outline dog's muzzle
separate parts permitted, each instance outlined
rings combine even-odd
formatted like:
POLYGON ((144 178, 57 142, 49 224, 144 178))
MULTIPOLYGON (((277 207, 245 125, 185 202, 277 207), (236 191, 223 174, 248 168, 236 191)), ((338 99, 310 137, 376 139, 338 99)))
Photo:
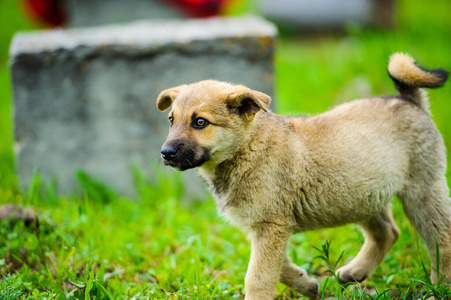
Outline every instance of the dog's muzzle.
POLYGON ((182 171, 193 168, 199 167, 209 159, 209 154, 207 149, 201 148, 197 149, 191 146, 184 143, 176 143, 172 142, 164 145, 161 150, 161 155, 164 164, 169 166, 174 167, 182 171))
POLYGON ((170 146, 169 147, 165 147, 161 149, 161 156, 163 159, 164 160, 169 161, 169 162, 176 158, 179 153, 179 151, 177 148, 170 146))

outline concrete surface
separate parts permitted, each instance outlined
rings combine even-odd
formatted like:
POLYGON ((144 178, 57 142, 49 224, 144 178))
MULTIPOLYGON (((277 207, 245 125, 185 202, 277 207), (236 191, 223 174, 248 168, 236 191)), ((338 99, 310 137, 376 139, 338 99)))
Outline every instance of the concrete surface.
MULTIPOLYGON (((14 98, 15 146, 17 170, 22 187, 28 186, 34 172, 38 171, 46 182, 56 177, 59 193, 71 193, 78 190, 74 173, 80 169, 105 182, 120 194, 131 195, 135 194, 130 167, 136 166, 151 173, 150 162, 158 162, 160 158, 160 149, 168 130, 167 115, 158 111, 155 106, 156 96, 164 89, 178 85, 211 78, 245 85, 270 95, 274 95, 273 68, 273 55, 276 30, 273 25, 256 16, 230 19, 216 18, 212 19, 183 21, 149 21, 104 27, 20 33, 14 37, 10 50, 10 63, 14 98)), ((197 190, 199 186, 197 176, 191 172, 184 176, 192 189, 197 190)))

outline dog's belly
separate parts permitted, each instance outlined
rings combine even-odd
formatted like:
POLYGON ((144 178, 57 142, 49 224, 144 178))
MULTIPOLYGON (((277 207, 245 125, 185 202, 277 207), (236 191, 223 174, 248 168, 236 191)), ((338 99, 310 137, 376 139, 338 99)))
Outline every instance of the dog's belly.
POLYGON ((298 231, 304 231, 323 228, 340 226, 351 223, 359 223, 369 219, 377 215, 384 210, 395 193, 394 186, 387 186, 379 190, 363 191, 344 191, 340 194, 334 194, 328 193, 325 195, 317 195, 313 198, 307 200, 303 199, 296 199, 294 202, 294 213, 296 220, 298 231))
POLYGON ((211 188, 216 200, 219 213, 233 223, 245 228, 251 228, 254 224, 264 222, 283 223, 300 231, 339 226, 350 223, 357 223, 367 220, 383 211, 387 206, 390 200, 402 187, 408 172, 405 163, 406 157, 389 153, 398 150, 392 147, 387 152, 379 151, 378 154, 364 155, 357 151, 347 151, 339 160, 340 152, 334 152, 334 161, 322 159, 328 164, 318 165, 311 169, 294 164, 292 159, 289 169, 277 169, 285 171, 277 175, 271 172, 259 173, 259 181, 246 182, 241 180, 233 181, 223 193, 218 193, 216 189, 211 188), (250 185, 255 188, 258 182, 265 182, 254 189, 249 189, 250 185))
MULTIPOLYGON (((402 166, 401 160, 387 164, 381 164, 375 167, 370 158, 366 161, 370 167, 358 163, 356 159, 341 165, 341 171, 335 170, 330 166, 330 170, 318 173, 308 182, 300 185, 293 200, 294 213, 299 231, 339 226, 351 223, 358 223, 376 216, 385 209, 393 196, 402 189, 407 173, 402 166), (319 174, 328 174, 328 176, 323 176, 319 174)), ((379 157, 375 157, 376 162, 384 161, 379 157)))
POLYGON ((336 227, 351 223, 358 223, 376 216, 386 208, 390 200, 402 184, 400 180, 393 177, 378 188, 368 189, 357 182, 353 186, 336 184, 334 188, 325 183, 318 189, 310 187, 309 191, 299 186, 296 192, 280 189, 272 194, 268 193, 253 196, 240 193, 240 188, 230 193, 221 195, 215 194, 215 198, 219 213, 232 223, 248 230, 258 223, 275 223, 291 227, 294 231, 298 232, 330 227, 336 227))

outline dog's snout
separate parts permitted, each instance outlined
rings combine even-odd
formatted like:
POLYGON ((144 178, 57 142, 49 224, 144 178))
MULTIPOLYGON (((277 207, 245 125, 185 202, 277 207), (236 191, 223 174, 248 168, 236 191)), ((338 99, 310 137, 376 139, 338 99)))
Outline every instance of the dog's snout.
POLYGON ((164 160, 170 161, 175 158, 178 154, 179 153, 178 149, 172 146, 167 146, 169 147, 163 147, 165 148, 161 149, 161 155, 164 160))

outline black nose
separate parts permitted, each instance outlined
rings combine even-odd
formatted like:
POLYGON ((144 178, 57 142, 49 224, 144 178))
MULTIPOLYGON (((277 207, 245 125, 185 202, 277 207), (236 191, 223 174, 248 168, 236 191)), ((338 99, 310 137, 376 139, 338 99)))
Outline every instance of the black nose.
POLYGON ((170 161, 175 158, 178 154, 178 149, 174 148, 176 147, 168 146, 170 147, 166 147, 161 150, 161 155, 164 160, 170 161))

